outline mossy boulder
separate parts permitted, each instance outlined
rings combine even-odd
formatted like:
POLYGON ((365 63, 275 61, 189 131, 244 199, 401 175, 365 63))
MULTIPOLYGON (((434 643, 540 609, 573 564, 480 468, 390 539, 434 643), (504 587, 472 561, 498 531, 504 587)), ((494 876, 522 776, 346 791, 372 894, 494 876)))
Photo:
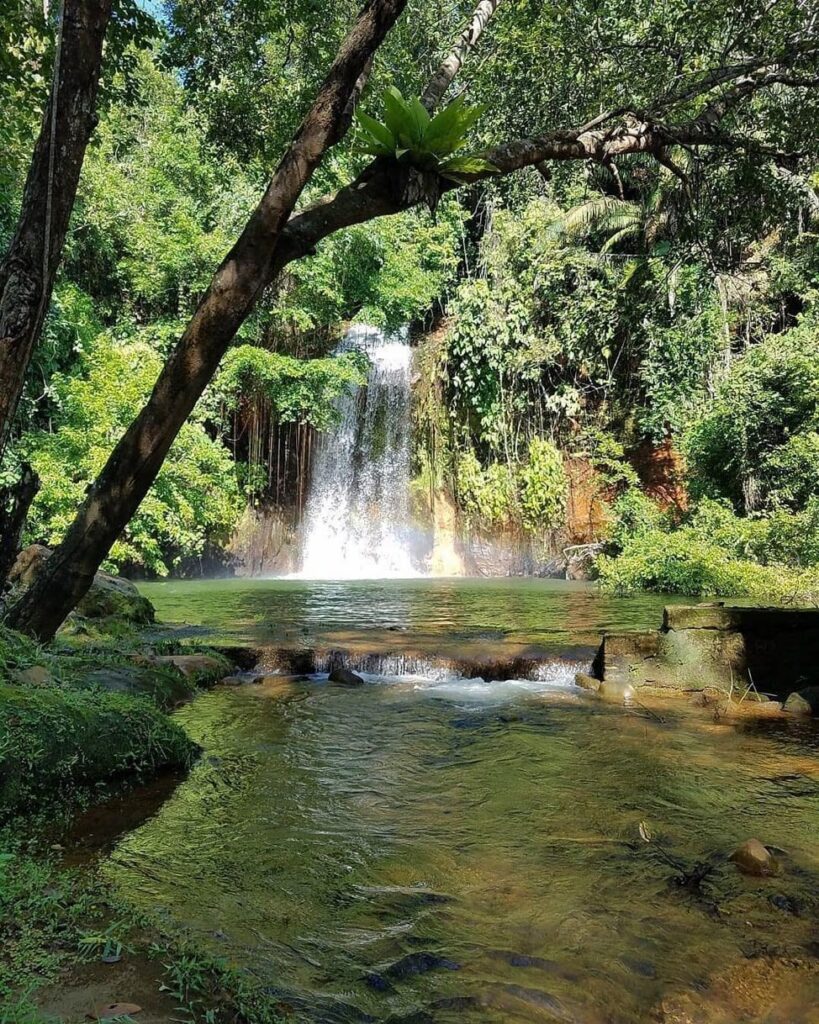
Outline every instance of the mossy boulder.
MULTIPOLYGON (((97 572, 90 589, 77 606, 76 611, 78 615, 89 618, 108 618, 113 617, 139 624, 153 623, 155 616, 154 609, 149 600, 142 595, 131 581, 102 572, 97 572)), ((33 544, 20 553, 9 575, 9 582, 14 590, 25 590, 36 578, 51 554, 51 549, 43 545, 33 544)))
POLYGON ((174 707, 190 699, 196 691, 195 684, 175 670, 162 670, 156 666, 112 663, 95 668, 85 674, 79 685, 83 687, 95 687, 110 693, 118 693, 148 697, 160 707, 166 710, 174 707))
POLYGON ((789 695, 783 705, 783 709, 790 713, 808 716, 812 715, 819 716, 819 686, 809 686, 793 692, 789 695))
POLYGON ((148 698, 96 690, 70 690, 57 687, 25 687, 0 684, 0 820, 45 798, 73 797, 78 789, 123 773, 153 773, 159 769, 184 766, 190 763, 198 750, 185 733, 148 698))

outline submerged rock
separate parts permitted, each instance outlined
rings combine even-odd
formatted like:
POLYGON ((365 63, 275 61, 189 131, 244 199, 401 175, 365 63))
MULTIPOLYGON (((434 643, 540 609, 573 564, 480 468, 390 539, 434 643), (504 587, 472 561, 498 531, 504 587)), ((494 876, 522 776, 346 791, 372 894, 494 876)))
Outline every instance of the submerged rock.
POLYGON ((634 689, 631 684, 623 681, 615 680, 605 680, 600 685, 597 691, 598 696, 604 701, 610 703, 622 704, 630 701, 634 696, 634 689))
POLYGON ((370 988, 375 991, 385 993, 390 993, 395 991, 394 987, 390 981, 384 976, 374 972, 369 972, 363 976, 362 980, 370 988))
POLYGON ((740 872, 747 875, 758 877, 772 876, 778 873, 779 865, 772 853, 757 839, 751 838, 739 846, 731 855, 729 859, 735 864, 740 872))
POLYGON ((386 977, 399 980, 441 969, 453 971, 460 969, 460 965, 454 961, 428 951, 422 951, 408 954, 392 965, 383 973, 386 977))
POLYGON ((578 672, 575 676, 575 685, 581 688, 595 692, 599 691, 601 684, 600 680, 597 679, 586 673, 578 672))
POLYGON ((357 687, 365 684, 362 677, 350 670, 342 667, 336 667, 329 674, 329 681, 336 684, 348 687, 357 687))

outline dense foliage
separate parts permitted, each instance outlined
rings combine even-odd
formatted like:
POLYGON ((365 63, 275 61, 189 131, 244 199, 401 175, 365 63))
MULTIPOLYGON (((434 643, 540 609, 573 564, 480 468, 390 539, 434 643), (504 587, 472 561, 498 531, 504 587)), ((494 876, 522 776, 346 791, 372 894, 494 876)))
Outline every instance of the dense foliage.
MULTIPOLYGON (((471 526, 566 536, 572 500, 571 462, 592 466, 598 500, 607 507, 609 558, 600 569, 609 586, 734 591, 758 585, 705 569, 724 557, 732 564, 809 569, 817 488, 817 239, 816 91, 789 84, 759 93, 730 112, 729 129, 777 148, 669 146, 667 152, 598 163, 559 162, 433 197, 434 217, 422 207, 336 232, 266 289, 139 511, 112 551, 109 565, 164 575, 229 536, 244 503, 293 487, 293 472, 258 465, 290 429, 331 430, 340 393, 363 382, 366 366, 349 355, 331 356, 346 323, 356 318, 392 330, 406 323, 436 328, 434 345, 419 349, 414 466, 423 488, 449 490, 471 526), (653 513, 644 457, 655 445, 681 452, 691 505, 676 499, 653 513), (714 539, 714 508, 739 538, 714 539), (683 552, 703 570, 682 572, 683 552)), ((20 460, 29 457, 43 481, 27 529, 28 538, 56 543, 118 438, 149 393, 154 377, 246 217, 326 70, 358 5, 269 0, 241 5, 171 0, 157 21, 130 0, 118 0, 104 66, 100 121, 85 163, 61 276, 18 418, 17 443, 0 481, 11 479, 20 460)), ((303 197, 305 204, 354 178, 370 155, 421 175, 460 177, 479 166, 484 146, 583 122, 610 108, 639 110, 697 82, 702 71, 753 53, 784 54, 805 27, 800 5, 707 1, 693 15, 689 4, 501 4, 467 77, 431 115, 417 98, 474 4, 434 5, 413 0, 373 64, 355 130, 325 158, 303 197)), ((51 70, 55 12, 17 0, 1 16, 0 241, 12 228, 51 70)), ((701 114, 715 96, 693 89, 673 116, 701 114)))
MULTIPOLYGON (((157 53, 143 49, 111 67, 107 103, 85 164, 61 282, 57 288, 19 416, 24 431, 0 481, 13 478, 19 460, 29 459, 42 481, 26 530, 27 539, 53 544, 60 539, 112 447, 147 398, 164 357, 180 335, 209 278, 256 199, 264 174, 257 164, 213 147, 202 117, 190 108, 178 79, 160 67, 157 53)), ((327 358, 341 333, 341 322, 355 315, 390 328, 424 316, 443 299, 456 274, 463 213, 456 202, 445 201, 435 221, 417 212, 338 234, 312 258, 300 262, 248 322, 194 419, 184 427, 149 495, 112 550, 106 568, 165 575, 228 538, 240 515, 245 493, 255 489, 253 474, 233 459, 231 415, 263 401, 272 430, 277 423, 301 422, 323 431, 334 422, 334 402, 343 389, 363 382, 363 362, 352 357, 327 358), (276 351, 285 347, 306 359, 276 351)), ((11 217, 19 195, 22 161, 0 201, 3 216, 11 217)))
POLYGON ((796 511, 819 494, 819 324, 807 316, 799 326, 782 334, 771 335, 736 361, 720 386, 713 403, 692 426, 685 441, 693 475, 693 484, 699 492, 728 498, 739 512, 785 508, 796 511))
MULTIPOLYGON (((138 336, 119 343, 106 334, 97 337, 90 351, 83 356, 81 372, 71 376, 55 375, 52 381, 53 401, 60 426, 53 430, 34 430, 26 436, 21 449, 40 477, 41 488, 35 500, 28 529, 32 538, 52 543, 59 539, 108 455, 113 442, 139 410, 154 381, 159 365, 159 355, 138 336)), ((239 512, 239 491, 232 462, 225 447, 207 435, 200 419, 185 424, 150 494, 110 553, 112 565, 130 564, 164 576, 183 555, 202 553, 206 540, 225 539, 239 512)))

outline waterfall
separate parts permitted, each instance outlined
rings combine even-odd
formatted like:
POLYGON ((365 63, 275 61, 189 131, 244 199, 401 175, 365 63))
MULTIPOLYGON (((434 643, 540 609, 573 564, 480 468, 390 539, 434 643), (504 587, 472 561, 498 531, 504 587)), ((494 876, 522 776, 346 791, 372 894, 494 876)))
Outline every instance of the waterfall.
POLYGON ((352 388, 336 401, 337 425, 322 436, 314 457, 305 519, 302 567, 299 576, 310 579, 355 579, 418 576, 412 564, 409 495, 410 451, 410 398, 411 352, 405 332, 386 336, 379 329, 358 324, 348 330, 337 351, 362 350, 369 356, 371 367, 366 388, 352 388))

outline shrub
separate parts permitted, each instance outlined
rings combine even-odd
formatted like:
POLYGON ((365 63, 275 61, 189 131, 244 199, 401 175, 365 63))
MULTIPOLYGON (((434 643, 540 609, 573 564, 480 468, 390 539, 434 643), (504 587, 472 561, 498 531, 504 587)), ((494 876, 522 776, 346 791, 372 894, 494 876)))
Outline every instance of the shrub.
MULTIPOLYGON (((804 536, 806 521, 784 513, 774 517, 753 519, 737 517, 726 504, 706 500, 694 509, 685 525, 671 529, 656 506, 639 492, 630 491, 614 506, 617 516, 611 553, 598 559, 599 577, 604 588, 620 593, 647 591, 702 596, 748 597, 765 600, 812 600, 819 591, 819 545, 814 541, 799 543, 796 535, 804 536), (802 557, 801 563, 794 557, 798 552, 802 557)), ((819 507, 812 512, 819 520, 819 507)))
POLYGON ((473 451, 464 452, 457 461, 458 495, 461 507, 470 521, 481 526, 521 526, 530 532, 557 527, 561 524, 565 507, 568 482, 560 453, 550 441, 535 437, 529 444, 527 461, 516 466, 493 461, 484 469, 473 451))
POLYGON ((528 462, 521 466, 518 475, 521 516, 524 526, 530 530, 555 527, 561 524, 565 508, 568 483, 561 455, 556 446, 544 438, 533 438, 529 445, 528 462))
POLYGON ((692 489, 696 493, 728 498, 737 510, 748 511, 786 507, 795 510, 812 495, 819 494, 819 435, 819 351, 816 327, 806 321, 785 334, 770 337, 736 361, 709 411, 693 424, 685 438, 686 456, 693 472, 692 489))

